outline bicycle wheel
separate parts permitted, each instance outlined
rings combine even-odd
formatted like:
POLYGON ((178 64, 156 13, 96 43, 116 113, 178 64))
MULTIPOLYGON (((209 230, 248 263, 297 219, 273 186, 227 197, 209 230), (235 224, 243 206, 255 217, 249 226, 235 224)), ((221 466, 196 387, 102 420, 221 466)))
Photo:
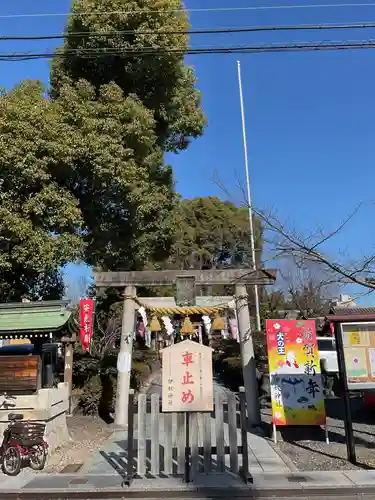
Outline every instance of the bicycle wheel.
POLYGON ((44 444, 37 444, 39 445, 34 445, 30 448, 29 465, 31 469, 38 471, 43 470, 45 466, 47 458, 47 452, 46 448, 44 444))
POLYGON ((2 469, 3 473, 9 476, 16 476, 20 473, 21 469, 22 462, 21 455, 19 449, 15 446, 8 446, 10 447, 5 447, 2 459, 2 469))

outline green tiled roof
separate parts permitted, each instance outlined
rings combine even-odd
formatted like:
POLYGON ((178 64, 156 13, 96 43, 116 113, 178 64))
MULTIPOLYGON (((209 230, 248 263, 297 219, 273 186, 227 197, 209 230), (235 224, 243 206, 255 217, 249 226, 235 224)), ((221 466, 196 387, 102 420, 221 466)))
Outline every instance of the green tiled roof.
POLYGON ((30 331, 36 332, 41 331, 51 332, 59 330, 66 325, 71 317, 71 311, 66 310, 67 302, 63 301, 46 301, 44 302, 14 303, 4 304, 0 304, 0 333, 6 333, 19 331, 23 332, 30 331))

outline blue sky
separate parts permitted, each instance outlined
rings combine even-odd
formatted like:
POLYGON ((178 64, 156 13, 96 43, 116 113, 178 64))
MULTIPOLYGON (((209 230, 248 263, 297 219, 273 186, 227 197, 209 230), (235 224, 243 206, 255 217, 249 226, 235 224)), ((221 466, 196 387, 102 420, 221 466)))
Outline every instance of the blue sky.
MULTIPOLYGON (((258 208, 276 210, 279 218, 300 231, 307 231, 320 226, 333 230, 361 201, 364 206, 349 226, 327 245, 327 250, 334 256, 339 250, 357 258, 374 246, 369 230, 374 211, 373 189, 375 178, 374 160, 375 104, 374 94, 375 54, 373 50, 286 53, 241 55, 253 201, 258 208)), ((194 142, 186 152, 167 158, 174 168, 178 191, 185 197, 213 195, 225 196, 214 180, 216 174, 232 195, 233 201, 242 202, 243 196, 237 185, 244 182, 242 140, 236 63, 237 55, 204 55, 188 57, 188 62, 195 66, 208 123, 205 136, 194 142)), ((335 23, 375 21, 375 4, 373 7, 269 10, 238 12, 192 12, 191 17, 192 28, 205 28, 287 24, 335 23)), ((192 41, 193 46, 263 43, 282 41, 343 40, 375 38, 375 29, 315 33, 309 32, 265 33, 195 36, 192 41)), ((61 32, 66 21, 63 16, 6 19, 0 18, 0 35, 48 34, 61 32)), ((17 63, 1 62, 1 87, 10 88, 24 78, 38 78, 48 84, 49 62, 45 60, 17 63)), ((0 15, 42 13, 63 13, 69 10, 69 0, 40 1, 18 0, 12 2, 3 0, 0 5, 0 15)), ((204 7, 235 7, 288 4, 287 0, 205 0, 204 7)), ((48 42, 2 42, 0 52, 43 49, 56 45, 48 42)), ((203 8, 200 0, 185 0, 188 9, 203 8)), ((75 266, 68 271, 71 277, 81 273, 81 268, 75 266)), ((303 5, 320 2, 301 0, 292 3, 303 5)))

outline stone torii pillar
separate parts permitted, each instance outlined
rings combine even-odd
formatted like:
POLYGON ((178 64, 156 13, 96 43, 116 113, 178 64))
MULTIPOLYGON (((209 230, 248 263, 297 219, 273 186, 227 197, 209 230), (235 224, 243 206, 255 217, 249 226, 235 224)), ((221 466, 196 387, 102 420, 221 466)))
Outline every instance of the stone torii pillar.
POLYGON ((182 270, 114 272, 100 272, 94 273, 97 289, 116 288, 125 289, 123 318, 120 351, 118 359, 118 375, 115 425, 122 427, 127 427, 128 407, 132 346, 134 327, 134 317, 135 305, 134 300, 137 286, 156 286, 169 285, 177 283, 179 291, 178 302, 194 303, 195 286, 228 285, 235 285, 237 302, 242 363, 244 371, 244 377, 249 423, 256 426, 259 422, 259 405, 254 354, 251 331, 246 285, 269 285, 274 284, 276 277, 276 270, 231 269, 215 270, 182 270))
POLYGON ((241 358, 247 407, 248 420, 251 425, 255 426, 260 425, 261 421, 260 407, 256 371, 256 362, 254 352, 254 348, 251 327, 250 316, 246 286, 238 283, 235 287, 235 295, 237 314, 241 353, 241 358))
POLYGON ((120 349, 117 364, 117 387, 116 396, 115 419, 115 425, 119 427, 127 427, 129 396, 132 356, 134 331, 135 323, 135 306, 134 299, 136 296, 136 287, 132 286, 126 286, 124 294, 124 302, 121 334, 120 349))

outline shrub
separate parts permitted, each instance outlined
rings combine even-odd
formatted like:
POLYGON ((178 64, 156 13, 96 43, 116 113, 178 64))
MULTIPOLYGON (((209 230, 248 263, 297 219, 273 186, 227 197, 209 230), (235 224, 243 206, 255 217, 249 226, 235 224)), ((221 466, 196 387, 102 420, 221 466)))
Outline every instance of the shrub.
POLYGON ((137 392, 147 380, 151 374, 151 370, 149 365, 145 363, 139 362, 133 362, 131 376, 131 381, 130 383, 132 388, 137 392))
POLYGON ((221 377, 225 385, 234 391, 238 391, 239 387, 244 385, 241 359, 238 357, 229 357, 223 359, 221 365, 222 366, 221 377))
POLYGON ((257 331, 253 333, 253 337, 254 353, 256 362, 256 366, 261 373, 269 373, 268 362, 268 353, 266 335, 264 331, 257 331))
POLYGON ((73 356, 73 388, 83 388, 88 381, 94 376, 98 374, 100 370, 100 359, 92 356, 88 353, 84 353, 80 350, 76 349, 73 356))
MULTIPOLYGON (((240 344, 235 340, 218 337, 213 339, 212 343, 213 353, 213 365, 216 375, 218 375, 224 384, 232 389, 237 391, 239 386, 243 385, 243 375, 240 348, 240 344)), ((257 369, 262 373, 268 373, 268 357, 267 352, 266 337, 264 332, 253 332, 253 339, 255 360, 257 369)))
POLYGON ((223 359, 229 357, 235 357, 240 356, 240 344, 236 340, 230 339, 225 339, 220 336, 212 339, 211 347, 213 348, 213 360, 214 364, 222 362, 223 359))
MULTIPOLYGON (((114 412, 117 386, 117 355, 113 353, 109 353, 103 357, 101 361, 88 355, 79 359, 79 362, 75 372, 79 381, 76 385, 80 385, 83 389, 78 401, 78 407, 84 415, 99 415, 106 421, 110 421, 110 414, 114 412), (84 371, 84 366, 87 366, 87 372, 84 371)), ((156 355, 145 352, 141 354, 139 351, 134 351, 130 385, 135 391, 139 391, 142 386, 147 380, 151 373, 151 368, 145 361, 138 361, 148 359, 150 364, 156 355)))
POLYGON ((88 380, 84 386, 81 394, 79 399, 78 406, 81 410, 84 415, 94 415, 98 414, 101 400, 102 396, 102 385, 101 380, 99 375, 95 375, 88 380))

